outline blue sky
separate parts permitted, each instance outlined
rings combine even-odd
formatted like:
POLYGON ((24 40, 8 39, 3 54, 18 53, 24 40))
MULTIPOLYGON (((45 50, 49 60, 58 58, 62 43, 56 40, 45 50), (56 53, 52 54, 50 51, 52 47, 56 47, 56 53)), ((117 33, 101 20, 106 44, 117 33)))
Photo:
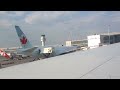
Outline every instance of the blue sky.
POLYGON ((40 35, 45 34, 47 39, 47 44, 53 45, 56 44, 65 44, 65 41, 68 40, 72 39, 75 40, 82 39, 86 39, 86 36, 91 34, 98 33, 103 33, 107 32, 108 26, 109 24, 110 26, 110 31, 113 32, 120 32, 120 12, 118 11, 0 11, 0 47, 9 47, 20 46, 20 44, 14 27, 15 25, 19 25, 29 39, 33 45, 41 45, 40 39, 40 35))

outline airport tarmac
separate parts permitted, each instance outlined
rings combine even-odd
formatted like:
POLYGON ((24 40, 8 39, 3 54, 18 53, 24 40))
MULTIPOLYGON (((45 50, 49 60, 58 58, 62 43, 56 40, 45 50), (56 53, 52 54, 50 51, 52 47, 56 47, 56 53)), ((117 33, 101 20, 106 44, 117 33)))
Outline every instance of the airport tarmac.
POLYGON ((0 57, 0 61, 1 59, 0 64, 0 69, 12 66, 20 64, 27 63, 35 61, 37 61, 37 59, 30 57, 23 59, 20 60, 16 59, 13 60, 9 59, 11 60, 7 60, 5 59, 1 60, 2 57, 0 57))
POLYGON ((116 44, 114 44, 97 48, 95 49, 91 49, 84 51, 80 51, 64 55, 54 57, 37 61, 34 61, 34 62, 17 65, 6 68, 0 69, 0 78, 3 79, 41 79, 92 79, 119 79, 120 77, 120 43, 116 44))
MULTIPOLYGON (((46 58, 42 58, 36 59, 33 57, 27 57, 23 59, 20 59, 20 60, 16 58, 17 59, 8 59, 8 60, 5 58, 1 56, 0 57, 0 69, 12 66, 21 64, 26 63, 27 63, 40 60, 44 60, 46 58)), ((73 52, 69 52, 61 54, 60 55, 68 54, 71 53, 75 52, 74 50, 73 52)), ((50 57, 49 56, 49 58, 50 58, 50 57)))

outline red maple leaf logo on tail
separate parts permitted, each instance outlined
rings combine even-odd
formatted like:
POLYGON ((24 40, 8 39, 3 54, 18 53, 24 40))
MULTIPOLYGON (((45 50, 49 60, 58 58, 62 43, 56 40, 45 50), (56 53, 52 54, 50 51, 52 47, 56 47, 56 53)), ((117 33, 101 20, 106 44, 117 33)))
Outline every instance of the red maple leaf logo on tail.
POLYGON ((20 38, 20 40, 22 44, 26 44, 27 43, 27 39, 23 36, 21 40, 20 38))

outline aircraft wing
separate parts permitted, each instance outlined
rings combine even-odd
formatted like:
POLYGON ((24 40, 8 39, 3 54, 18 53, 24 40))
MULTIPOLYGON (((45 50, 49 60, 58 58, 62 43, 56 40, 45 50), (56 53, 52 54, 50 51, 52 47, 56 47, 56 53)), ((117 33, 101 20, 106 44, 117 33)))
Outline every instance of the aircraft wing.
POLYGON ((20 65, 10 67, 2 69, 0 69, 0 78, 9 78, 7 79, 12 78, 24 79, 28 78, 45 79, 86 79, 88 78, 97 79, 95 78, 100 79, 100 78, 105 79, 120 78, 120 43, 116 43, 118 44, 114 44, 107 46, 105 46, 94 49, 83 51, 79 51, 72 53, 64 55, 54 57, 42 60, 35 61, 30 63, 27 63, 23 65, 22 64, 20 65))
POLYGON ((39 47, 34 47, 32 48, 22 49, 18 49, 16 52, 19 54, 25 54, 29 55, 32 54, 33 51, 39 47))
POLYGON ((37 48, 39 47, 34 47, 32 48, 31 48, 23 50, 23 52, 27 52, 31 53, 37 48))

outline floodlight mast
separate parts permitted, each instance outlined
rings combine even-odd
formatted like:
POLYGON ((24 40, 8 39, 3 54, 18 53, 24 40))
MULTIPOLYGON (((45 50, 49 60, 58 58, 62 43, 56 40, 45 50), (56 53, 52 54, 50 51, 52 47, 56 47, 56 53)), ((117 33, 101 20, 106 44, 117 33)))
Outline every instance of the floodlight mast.
POLYGON ((110 43, 110 24, 108 27, 108 31, 109 41, 109 45, 110 43))

